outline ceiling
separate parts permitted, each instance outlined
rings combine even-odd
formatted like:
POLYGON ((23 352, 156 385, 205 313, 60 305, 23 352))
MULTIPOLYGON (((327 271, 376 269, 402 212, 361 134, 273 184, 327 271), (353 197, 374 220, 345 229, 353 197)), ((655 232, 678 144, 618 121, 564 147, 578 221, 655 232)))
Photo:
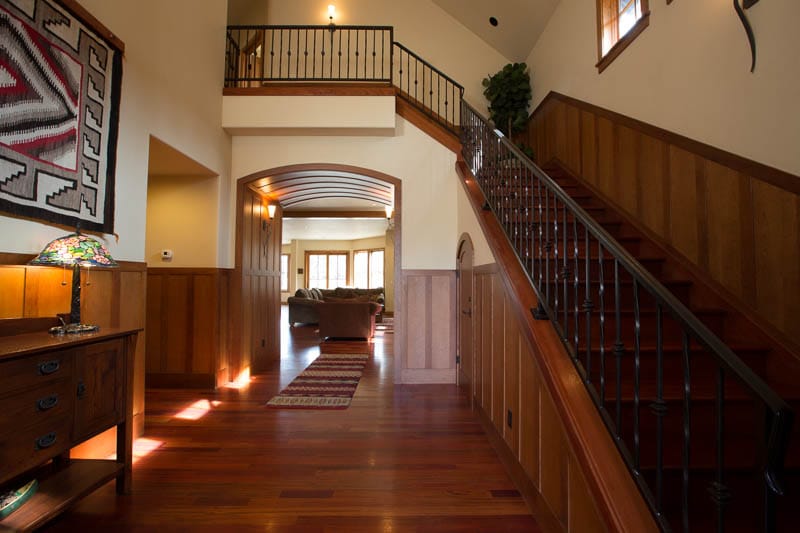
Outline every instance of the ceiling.
POLYGON ((385 235, 388 225, 386 218, 373 219, 363 218, 283 218, 282 242, 286 244, 293 240, 350 240, 381 236, 385 235))
POLYGON ((482 0, 431 0, 436 4, 487 43, 513 62, 525 62, 553 12, 560 0, 496 0, 489 2, 482 0), (490 17, 497 18, 498 26, 492 26, 489 21, 490 17))

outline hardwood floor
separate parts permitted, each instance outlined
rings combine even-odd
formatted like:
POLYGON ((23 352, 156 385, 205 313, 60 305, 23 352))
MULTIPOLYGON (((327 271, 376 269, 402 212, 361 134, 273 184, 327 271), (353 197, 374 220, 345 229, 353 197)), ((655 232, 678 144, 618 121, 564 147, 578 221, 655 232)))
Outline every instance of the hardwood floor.
POLYGON ((326 343, 326 351, 369 350, 372 356, 350 407, 345 410, 281 410, 265 408, 265 403, 318 356, 321 348, 314 327, 287 328, 285 307, 282 325, 282 356, 273 367, 241 389, 227 388, 212 392, 181 390, 147 390, 146 403, 146 435, 136 445, 141 455, 134 465, 132 495, 117 497, 113 484, 106 485, 48 527, 46 531, 151 531, 157 529, 176 531, 383 532, 508 532, 541 530, 505 472, 468 403, 454 385, 397 386, 393 385, 392 334, 379 334, 372 343, 326 343))

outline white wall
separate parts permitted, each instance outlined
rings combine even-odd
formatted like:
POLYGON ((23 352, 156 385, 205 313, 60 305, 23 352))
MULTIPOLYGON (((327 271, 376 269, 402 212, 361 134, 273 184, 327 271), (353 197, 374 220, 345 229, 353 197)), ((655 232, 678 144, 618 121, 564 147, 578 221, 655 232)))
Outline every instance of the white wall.
POLYGON ((270 24, 328 24, 327 5, 331 3, 335 4, 337 13, 335 23, 340 24, 373 25, 389 25, 394 27, 394 38, 465 87, 465 99, 482 112, 486 111, 486 103, 482 93, 481 79, 499 70, 510 61, 479 38, 429 0, 337 0, 333 2, 310 0, 269 0, 269 10, 270 24))
POLYGON ((299 137, 233 137, 232 176, 236 179, 264 170, 285 165, 312 163, 346 164, 379 171, 402 180, 402 243, 402 269, 455 269, 455 247, 458 236, 457 188, 460 187, 455 170, 456 155, 398 115, 395 137, 299 137))
MULTIPOLYGON (((457 186, 458 220, 458 228, 459 236, 463 233, 468 233, 473 243, 474 251, 473 263, 475 266, 494 263, 495 260, 487 242, 478 220, 471 205, 467 194, 462 185, 457 186)), ((457 249, 453 248, 453 254, 457 254, 457 249)))
POLYGON ((527 61, 531 69, 534 92, 533 109, 551 89, 795 174, 800 174, 800 71, 798 67, 800 4, 797 0, 771 0, 759 3, 747 11, 755 33, 758 55, 755 73, 750 73, 750 53, 745 32, 729 0, 677 1, 668 6, 663 0, 650 1, 650 26, 600 75, 594 65, 597 59, 595 3, 584 0, 562 0, 527 61))
MULTIPOLYGON (((109 235, 106 240, 113 256, 120 260, 143 261, 145 253, 145 220, 149 138, 152 134, 220 175, 220 183, 228 184, 230 151, 228 137, 220 128, 226 9, 226 2, 218 0, 139 0, 135 1, 81 0, 81 4, 125 43, 116 175, 115 224, 118 241, 109 235)), ((48 241, 65 233, 61 228, 0 216, 0 250, 9 252, 36 253, 48 241)), ((224 194, 229 194, 229 186, 220 188, 224 194)), ((222 227, 225 234, 231 228, 222 227)))

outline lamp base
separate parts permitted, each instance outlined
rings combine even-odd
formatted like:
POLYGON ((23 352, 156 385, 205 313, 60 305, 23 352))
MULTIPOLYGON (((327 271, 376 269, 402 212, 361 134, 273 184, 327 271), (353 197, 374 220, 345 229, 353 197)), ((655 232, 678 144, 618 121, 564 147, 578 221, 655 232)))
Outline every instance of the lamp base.
POLYGON ((86 324, 73 323, 65 325, 53 327, 49 329, 49 333, 55 335, 76 334, 92 332, 99 330, 99 326, 86 324))

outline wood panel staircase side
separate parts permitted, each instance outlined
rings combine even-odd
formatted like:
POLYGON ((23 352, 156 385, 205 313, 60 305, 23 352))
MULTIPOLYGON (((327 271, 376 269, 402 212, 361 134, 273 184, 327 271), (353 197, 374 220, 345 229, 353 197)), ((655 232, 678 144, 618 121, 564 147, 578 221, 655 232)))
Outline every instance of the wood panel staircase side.
POLYGON ((587 392, 581 384, 581 380, 552 325, 548 322, 535 320, 530 311, 538 305, 535 292, 494 214, 481 208, 486 200, 469 168, 463 161, 457 161, 456 169, 481 227, 499 266, 499 270, 510 299, 522 333, 536 355, 546 384, 552 395, 578 461, 600 512, 605 520, 607 529, 613 531, 656 531, 657 527, 648 508, 622 460, 614 443, 587 392))

